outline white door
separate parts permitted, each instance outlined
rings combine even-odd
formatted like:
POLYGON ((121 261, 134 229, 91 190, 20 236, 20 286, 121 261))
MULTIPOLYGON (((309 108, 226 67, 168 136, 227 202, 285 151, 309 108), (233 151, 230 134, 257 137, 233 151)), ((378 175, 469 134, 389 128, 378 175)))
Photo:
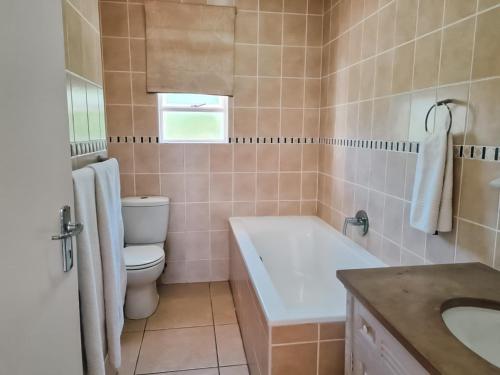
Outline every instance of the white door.
POLYGON ((17 375, 81 375, 82 369, 77 278, 76 266, 68 273, 63 272, 60 241, 51 241, 51 236, 59 232, 58 213, 63 204, 73 206, 68 120, 66 103, 62 9, 60 0, 0 0, 0 374, 17 375))

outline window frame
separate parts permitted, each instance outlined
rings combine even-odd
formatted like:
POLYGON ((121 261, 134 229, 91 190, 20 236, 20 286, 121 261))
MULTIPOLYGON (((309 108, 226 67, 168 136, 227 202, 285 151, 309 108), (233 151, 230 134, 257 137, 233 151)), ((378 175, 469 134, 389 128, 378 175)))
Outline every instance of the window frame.
POLYGON ((222 106, 206 105, 182 105, 178 104, 172 105, 164 104, 163 96, 170 94, 181 94, 179 93, 160 93, 157 95, 158 107, 159 131, 159 139, 160 143, 199 143, 206 144, 212 143, 223 144, 229 142, 228 135, 229 100, 227 96, 215 95, 222 100, 222 106), (164 127, 169 125, 163 123, 164 116, 169 112, 205 113, 223 113, 223 139, 168 139, 164 137, 164 127))

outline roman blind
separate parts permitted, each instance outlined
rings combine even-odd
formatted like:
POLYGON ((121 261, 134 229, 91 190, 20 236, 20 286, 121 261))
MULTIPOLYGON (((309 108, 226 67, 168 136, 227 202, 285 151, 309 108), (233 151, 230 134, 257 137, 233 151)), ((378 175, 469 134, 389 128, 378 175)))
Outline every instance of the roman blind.
POLYGON ((161 0, 145 0, 146 29, 147 91, 155 93, 193 93, 232 96, 233 92, 235 8, 231 7, 178 3, 161 0))

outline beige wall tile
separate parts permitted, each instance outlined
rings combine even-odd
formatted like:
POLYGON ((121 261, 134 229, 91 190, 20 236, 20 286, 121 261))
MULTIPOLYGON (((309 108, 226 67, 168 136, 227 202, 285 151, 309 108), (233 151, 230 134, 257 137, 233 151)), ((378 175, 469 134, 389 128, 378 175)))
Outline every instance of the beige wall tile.
POLYGON ((255 137, 257 134, 257 110, 252 108, 253 109, 245 108, 236 108, 234 111, 234 137, 255 137))
POLYGON ((338 341, 320 342, 319 349, 319 354, 318 375, 340 375, 344 374, 344 347, 345 345, 343 340, 338 341))
POLYGON ((131 104, 131 92, 130 77, 130 73, 114 72, 106 72, 104 75, 104 83, 106 100, 107 104, 131 104))
POLYGON ((390 5, 382 9, 379 13, 378 33, 377 50, 379 53, 393 47, 394 44, 396 12, 396 3, 394 0, 390 5))
POLYGON ((397 3, 396 24, 395 37, 395 44, 397 45, 414 39, 416 31, 416 23, 417 17, 418 3, 413 0, 398 0, 397 3))
POLYGON ((102 38, 103 48, 102 46, 103 54, 103 66, 105 70, 122 71, 130 71, 130 61, 129 42, 127 38, 122 38, 104 37, 102 38))
POLYGON ((133 106, 127 105, 122 105, 118 106, 112 105, 106 106, 106 118, 107 132, 108 136, 124 136, 133 135, 132 107, 133 106))
POLYGON ((128 4, 129 19, 130 33, 130 37, 134 37, 145 38, 145 19, 144 6, 137 4, 128 4))
POLYGON ((263 1, 259 2, 259 8, 261 11, 272 12, 281 12, 283 9, 283 1, 277 0, 265 0, 267 1, 263 1))
POLYGON ((479 0, 478 9, 478 10, 482 10, 487 9, 490 7, 492 7, 499 4, 499 1, 497 0, 479 0))
POLYGON ((392 93, 396 94, 397 93, 406 92, 411 90, 412 86, 414 56, 415 50, 415 45, 412 41, 412 43, 406 44, 400 47, 395 50, 394 61, 394 67, 393 74, 392 93))
POLYGON ((256 13, 240 11, 238 10, 236 17, 235 36, 235 41, 242 43, 257 43, 258 18, 256 13))
POLYGON ((451 23, 463 18, 467 17, 475 12, 476 8, 477 1, 473 0, 474 1, 466 0, 445 0, 445 24, 451 23))
POLYGON ((139 174, 135 173, 135 194, 139 195, 159 195, 160 191, 159 174, 139 174))
POLYGON ((269 77, 281 76, 281 56, 282 50, 281 46, 259 46, 259 57, 258 72, 260 76, 271 76, 269 77))
POLYGON ((263 44, 267 44, 280 45, 282 36, 282 18, 281 14, 269 13, 261 13, 259 16, 259 43, 263 44))
POLYGON ((467 130, 465 144, 486 145, 497 145, 500 138, 500 127, 496 124, 500 114, 500 107, 497 101, 500 94, 500 78, 491 80, 475 82, 471 84, 471 89, 467 130))
POLYGON ((285 14, 283 20, 283 43, 286 45, 300 46, 305 45, 306 39, 306 16, 302 15, 292 14, 285 14))
POLYGON ((303 77, 304 75, 305 60, 306 54, 306 49, 302 47, 289 47, 285 46, 287 47, 283 47, 283 77, 303 77))
POLYGON ((317 344, 299 344, 287 346, 278 346, 272 347, 272 375, 282 375, 295 373, 307 375, 316 373, 317 355, 317 344))
POLYGON ((109 156, 117 159, 119 163, 120 173, 134 173, 134 152, 132 144, 119 143, 108 144, 108 150, 109 156))
POLYGON ((496 229, 498 213, 499 196, 498 191, 489 186, 489 182, 498 177, 500 173, 500 165, 495 162, 483 162, 467 159, 463 161, 463 167, 462 182, 460 200, 460 209, 459 216, 472 221, 496 229))
POLYGON ((296 325, 280 326, 272 327, 272 344, 278 344, 299 342, 314 341, 318 340, 318 324, 302 324, 300 325, 296 325))
POLYGON ((131 66, 132 71, 139 72, 146 72, 146 53, 145 40, 141 39, 130 39, 131 66))
POLYGON ((416 44, 413 89, 420 89, 433 86, 437 83, 438 75, 441 40, 441 32, 436 32, 417 40, 416 44))
POLYGON ((443 39, 443 45, 441 61, 440 76, 439 82, 442 84, 464 81, 469 80, 472 58, 472 49, 474 30, 474 19, 469 19, 447 28, 444 30, 443 39))
POLYGON ((442 26, 444 6, 444 0, 420 0, 419 5, 418 19, 417 28, 417 35, 422 35, 433 31, 442 26))
POLYGON ((459 220, 458 225, 456 262, 469 262, 478 261, 486 264, 492 266, 493 262, 494 243, 496 235, 494 231, 472 223, 461 220, 459 220))
POLYGON ((184 172, 184 145, 180 144, 159 144, 160 166, 161 173, 184 172))
POLYGON ((500 21, 500 8, 496 8, 480 15, 477 18, 476 42, 475 49, 473 67, 473 79, 491 76, 496 76, 500 75, 500 48, 497 42, 500 37, 500 29, 498 25, 500 21))
POLYGON ((284 0, 284 12, 293 13, 306 13, 307 7, 307 0, 284 0))
POLYGON ((159 173, 159 149, 157 145, 145 144, 135 144, 133 148, 134 150, 134 157, 135 171, 138 173, 159 173))
POLYGON ((151 136, 155 137, 159 134, 158 123, 158 115, 156 107, 148 106, 143 106, 135 105, 133 108, 134 132, 134 136, 151 136))
POLYGON ((335 322, 333 323, 321 323, 320 326, 320 340, 340 339, 344 339, 345 335, 345 323, 343 322, 335 322))
POLYGON ((235 74, 240 75, 255 76, 257 73, 257 46, 253 45, 235 44, 235 74))
POLYGON ((129 32, 128 27, 127 4, 122 4, 110 2, 100 2, 100 9, 101 18, 102 36, 112 36, 127 37, 129 32))

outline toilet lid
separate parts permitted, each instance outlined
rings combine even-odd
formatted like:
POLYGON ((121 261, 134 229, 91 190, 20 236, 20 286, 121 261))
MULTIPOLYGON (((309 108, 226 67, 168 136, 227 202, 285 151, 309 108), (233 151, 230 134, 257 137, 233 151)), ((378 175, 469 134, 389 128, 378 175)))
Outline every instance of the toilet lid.
POLYGON ((153 245, 143 245, 139 246, 128 246, 124 248, 124 256, 125 264, 127 268, 134 268, 139 267, 144 268, 148 266, 152 266, 156 264, 164 258, 164 251, 161 247, 153 245))

